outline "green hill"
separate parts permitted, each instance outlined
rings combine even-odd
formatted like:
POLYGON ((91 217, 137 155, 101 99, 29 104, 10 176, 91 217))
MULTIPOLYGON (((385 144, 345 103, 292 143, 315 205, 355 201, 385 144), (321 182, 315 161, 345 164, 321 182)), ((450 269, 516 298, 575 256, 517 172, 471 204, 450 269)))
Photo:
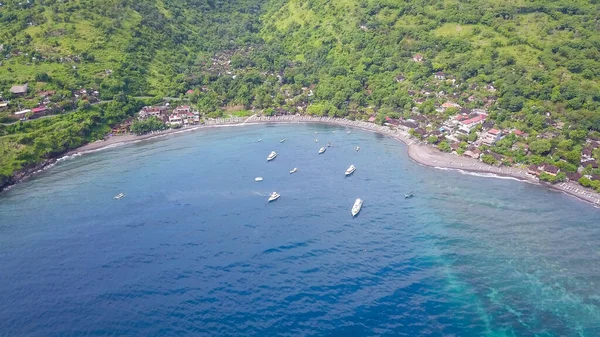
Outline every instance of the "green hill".
MULTIPOLYGON (((465 108, 487 108, 489 120, 502 130, 520 129, 531 136, 525 140, 509 137, 489 149, 511 161, 524 164, 548 162, 562 166, 568 172, 579 167, 582 149, 589 146, 589 139, 600 139, 600 32, 598 0, 470 0, 332 0, 328 1, 304 0, 131 0, 9 1, 0 5, 0 93, 11 100, 13 112, 17 106, 32 107, 38 104, 35 91, 56 90, 56 101, 70 100, 72 91, 84 87, 99 90, 101 99, 128 96, 178 97, 191 88, 195 92, 187 97, 207 116, 220 116, 224 105, 241 105, 260 109, 275 108, 364 119, 376 113, 378 123, 385 117, 410 119, 417 111, 431 129, 439 127, 456 109, 439 109, 444 102, 456 103, 465 108), (13 97, 8 91, 12 85, 29 82, 30 92, 26 97, 13 97), (524 144, 538 150, 525 153, 514 150, 515 144, 524 144)), ((33 147, 33 129, 53 127, 53 123, 82 123, 63 117, 34 122, 26 128, 0 126, 1 176, 7 177, 17 170, 70 147, 33 147), (32 153, 20 157, 27 148, 32 153)), ((83 143, 120 120, 112 112, 105 116, 105 108, 89 108, 82 104, 80 115, 96 130, 83 132, 83 143)), ((129 115, 139 103, 129 99, 129 115)), ((592 150, 596 159, 600 160, 600 151, 592 150)), ((9 119, 6 111, 0 118, 9 119)), ((473 135, 461 139, 466 143, 473 135)))

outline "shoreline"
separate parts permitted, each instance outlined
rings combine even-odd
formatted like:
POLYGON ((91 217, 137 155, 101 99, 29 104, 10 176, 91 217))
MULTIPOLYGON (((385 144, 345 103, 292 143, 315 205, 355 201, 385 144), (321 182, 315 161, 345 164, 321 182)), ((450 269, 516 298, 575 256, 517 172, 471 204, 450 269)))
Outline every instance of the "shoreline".
POLYGON ((527 169, 516 167, 498 167, 486 164, 478 160, 440 151, 436 148, 417 141, 405 131, 362 121, 353 121, 342 118, 326 117, 316 117, 301 115, 291 115, 267 117, 254 115, 249 117, 243 117, 221 118, 208 121, 204 124, 178 129, 173 129, 141 135, 132 135, 114 136, 104 141, 93 142, 72 150, 57 158, 50 159, 30 169, 21 172, 13 182, 0 191, 5 190, 53 166, 58 162, 85 154, 96 152, 132 143, 210 128, 270 124, 293 124, 297 123, 326 124, 359 129, 365 131, 375 132, 392 138, 406 145, 409 158, 417 164, 435 169, 448 170, 485 177, 506 178, 543 186, 569 195, 600 209, 600 193, 593 192, 585 189, 577 183, 567 182, 554 185, 541 182, 536 178, 527 173, 527 169))

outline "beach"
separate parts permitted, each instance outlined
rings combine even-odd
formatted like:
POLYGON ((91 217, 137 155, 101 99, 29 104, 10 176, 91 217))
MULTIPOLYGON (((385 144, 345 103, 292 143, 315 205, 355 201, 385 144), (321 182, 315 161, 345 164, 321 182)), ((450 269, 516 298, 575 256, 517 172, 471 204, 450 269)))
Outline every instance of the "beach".
MULTIPOLYGON (((582 187, 576 182, 567 182, 555 184, 542 183, 534 176, 527 173, 527 169, 518 167, 499 167, 486 164, 478 160, 439 151, 438 149, 417 140, 405 131, 400 129, 377 125, 373 123, 361 121, 354 121, 342 118, 326 117, 317 117, 301 115, 267 116, 258 116, 254 115, 249 117, 220 118, 206 121, 205 124, 190 126, 179 129, 173 129, 141 135, 123 135, 113 136, 106 140, 93 142, 71 151, 62 157, 70 157, 111 148, 130 143, 209 128, 233 126, 278 123, 314 123, 329 124, 354 128, 375 132, 391 137, 407 145, 407 153, 412 160, 421 165, 438 169, 459 171, 465 173, 470 173, 485 177, 508 177, 529 183, 542 185, 551 189, 565 193, 600 208, 600 193, 582 187)), ((18 182, 39 171, 39 168, 20 178, 18 182)), ((46 164, 41 169, 51 166, 46 164)), ((50 164, 54 164, 55 160, 50 164)))

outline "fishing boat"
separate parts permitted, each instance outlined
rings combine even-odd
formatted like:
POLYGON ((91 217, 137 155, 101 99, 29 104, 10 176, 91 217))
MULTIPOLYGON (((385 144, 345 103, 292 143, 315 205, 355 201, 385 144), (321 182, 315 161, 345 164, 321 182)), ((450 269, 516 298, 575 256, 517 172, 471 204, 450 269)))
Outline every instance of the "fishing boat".
POLYGON ((117 194, 116 197, 115 195, 113 199, 119 200, 123 198, 125 195, 122 193, 117 194))
POLYGON ((363 204, 363 200, 359 198, 356 199, 351 211, 352 216, 354 217, 359 213, 361 209, 363 204))
POLYGON ((272 193, 269 198, 268 201, 269 202, 271 202, 278 199, 280 196, 281 195, 276 192, 272 192, 272 193))
POLYGON ((405 194, 405 199, 409 199, 413 197, 414 197, 414 196, 413 192, 408 192, 410 193, 405 194))
POLYGON ((321 147, 318 152, 320 154, 324 153, 326 150, 326 148, 325 147, 321 147))
POLYGON ((290 171, 288 172, 291 174, 296 173, 298 169, 296 168, 294 168, 290 171))
POLYGON ((268 161, 270 161, 276 158, 277 157, 277 153, 274 151, 273 151, 268 155, 267 160, 268 161))
POLYGON ((351 174, 355 172, 356 168, 354 165, 350 165, 350 166, 345 172, 345 176, 351 175, 351 174))
POLYGON ((282 143, 286 141, 286 138, 284 138, 280 140, 280 143, 282 143))
POLYGON ((256 177, 255 180, 257 182, 263 181, 263 177, 256 177))

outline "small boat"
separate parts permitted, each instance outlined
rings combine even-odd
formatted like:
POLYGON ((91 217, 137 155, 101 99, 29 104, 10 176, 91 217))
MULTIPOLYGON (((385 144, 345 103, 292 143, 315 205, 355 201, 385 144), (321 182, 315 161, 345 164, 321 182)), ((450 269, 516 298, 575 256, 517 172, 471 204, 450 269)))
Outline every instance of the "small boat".
POLYGON ((358 152, 361 148, 358 146, 356 146, 355 150, 358 152))
POLYGON ((286 138, 284 138, 280 140, 280 143, 282 143, 286 141, 286 138))
POLYGON ((328 148, 331 147, 331 143, 329 141, 326 145, 328 148))
POLYGON ((290 171, 288 172, 291 174, 296 173, 298 169, 296 168, 294 168, 290 171))
POLYGON ((350 166, 345 172, 345 176, 351 175, 351 174, 355 172, 356 168, 354 165, 350 165, 350 166))
POLYGON ((113 199, 119 200, 123 198, 125 195, 122 193, 117 194, 116 197, 115 195, 113 199))
POLYGON ((270 196, 268 200, 268 202, 270 202, 276 200, 280 197, 280 194, 276 193, 278 192, 273 192, 270 196))
POLYGON ((273 151, 268 155, 267 160, 268 161, 270 161, 276 158, 277 157, 277 153, 274 151, 273 151))
POLYGON ((351 132, 352 131, 348 131, 347 134, 350 134, 351 132))
POLYGON ((405 194, 405 199, 408 199, 414 197, 414 196, 413 192, 408 192, 410 193, 405 194))
POLYGON ((261 142, 262 140, 263 139, 259 139, 258 142, 261 142))
POLYGON ((351 211, 352 216, 354 217, 359 213, 361 209, 363 204, 363 200, 359 198, 356 199, 351 211))
POLYGON ((315 142, 318 142, 318 139, 316 137, 315 142))
POLYGON ((256 177, 255 180, 257 182, 263 181, 263 177, 256 177))
POLYGON ((326 148, 325 147, 321 147, 318 152, 320 154, 324 153, 326 150, 326 148))

